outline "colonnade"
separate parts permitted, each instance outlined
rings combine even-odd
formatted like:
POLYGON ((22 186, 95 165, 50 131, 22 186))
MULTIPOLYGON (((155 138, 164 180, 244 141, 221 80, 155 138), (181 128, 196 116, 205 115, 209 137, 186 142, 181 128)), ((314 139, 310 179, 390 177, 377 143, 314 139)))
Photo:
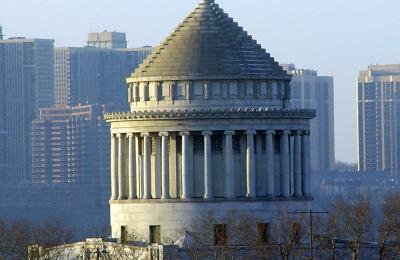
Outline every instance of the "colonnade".
MULTIPOLYGON (((261 131, 249 130, 247 131, 223 131, 223 141, 225 145, 222 164, 225 172, 224 191, 226 199, 234 199, 240 197, 235 191, 235 179, 233 137, 239 133, 246 135, 246 158, 245 162, 246 180, 246 197, 250 199, 261 197, 257 193, 256 161, 254 136, 258 134, 265 135, 265 160, 264 164, 265 177, 266 197, 272 198, 277 197, 297 197, 310 196, 310 145, 309 130, 271 130, 261 131), (274 153, 279 152, 279 174, 277 175, 274 165, 275 161, 274 153), (279 140, 279 151, 276 151, 274 142, 279 140), (275 186, 277 176, 279 176, 280 189, 275 186)), ((111 135, 111 200, 157 199, 166 200, 171 198, 170 193, 169 143, 171 132, 165 132, 153 133, 144 132, 140 133, 120 133, 111 135), (161 194, 159 198, 153 198, 151 190, 151 136, 158 136, 161 146, 159 151, 161 179, 156 181, 161 181, 161 194), (142 184, 141 193, 137 190, 142 184)), ((179 175, 180 179, 179 186, 179 198, 185 200, 191 199, 189 178, 190 166, 190 157, 194 154, 190 152, 189 137, 194 132, 184 131, 176 135, 181 141, 181 165, 179 175)), ((212 187, 215 176, 212 165, 213 156, 212 149, 212 139, 213 131, 204 131, 200 133, 204 139, 204 174, 204 189, 203 199, 210 199, 216 198, 212 187)))

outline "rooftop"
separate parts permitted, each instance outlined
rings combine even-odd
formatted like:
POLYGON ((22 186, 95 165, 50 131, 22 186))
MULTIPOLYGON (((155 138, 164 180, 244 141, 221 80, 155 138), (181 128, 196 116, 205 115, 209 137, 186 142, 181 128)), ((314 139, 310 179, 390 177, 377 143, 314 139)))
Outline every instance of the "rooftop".
POLYGON ((206 79, 253 79, 257 78, 264 79, 274 78, 283 79, 291 79, 279 65, 250 35, 222 10, 214 0, 202 0, 192 13, 163 41, 131 76, 133 80, 149 80, 149 78, 160 79, 184 79, 188 80, 201 78, 206 79))

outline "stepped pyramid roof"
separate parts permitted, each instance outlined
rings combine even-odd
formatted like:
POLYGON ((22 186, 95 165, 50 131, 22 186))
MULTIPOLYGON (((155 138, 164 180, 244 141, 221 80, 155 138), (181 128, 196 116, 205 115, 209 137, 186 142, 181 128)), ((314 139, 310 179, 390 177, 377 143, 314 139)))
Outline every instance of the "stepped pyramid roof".
POLYGON ((186 18, 152 53, 131 75, 131 81, 154 80, 180 80, 213 79, 290 79, 286 72, 250 35, 222 10, 214 0, 201 0, 198 6, 186 18))

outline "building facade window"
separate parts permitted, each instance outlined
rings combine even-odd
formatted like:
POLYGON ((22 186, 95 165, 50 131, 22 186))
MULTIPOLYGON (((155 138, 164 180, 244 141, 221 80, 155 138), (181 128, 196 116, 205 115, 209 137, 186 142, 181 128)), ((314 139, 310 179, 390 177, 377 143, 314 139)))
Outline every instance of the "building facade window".
POLYGON ((217 246, 224 246, 228 244, 228 228, 227 224, 214 224, 214 245, 217 246))
POLYGON ((268 223, 258 223, 257 228, 258 226, 258 240, 259 244, 265 245, 269 243, 270 239, 270 224, 268 223))
POLYGON ((151 225, 153 226, 149 226, 149 243, 152 244, 161 244, 161 226, 159 225, 151 225))

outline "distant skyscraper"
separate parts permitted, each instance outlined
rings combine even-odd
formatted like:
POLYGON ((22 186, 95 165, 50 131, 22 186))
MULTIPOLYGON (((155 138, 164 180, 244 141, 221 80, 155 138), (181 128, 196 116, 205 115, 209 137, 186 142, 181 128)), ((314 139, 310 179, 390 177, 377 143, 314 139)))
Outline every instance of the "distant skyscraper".
POLYGON ((32 122, 32 183, 70 183, 93 184, 103 184, 107 185, 109 179, 108 174, 110 169, 109 160, 109 143, 105 141, 104 137, 108 136, 109 128, 103 120, 104 106, 99 106, 86 105, 82 106, 58 108, 48 108, 40 110, 40 118, 32 122))
POLYGON ((74 106, 80 104, 97 104, 106 105, 106 111, 123 110, 127 109, 126 101, 127 99, 125 79, 142 61, 146 56, 142 49, 129 49, 113 50, 102 48, 85 47, 83 48, 74 48, 55 48, 55 104, 58 106, 74 106))
POLYGON ((1 173, 3 181, 10 182, 18 182, 24 180, 30 180, 31 150, 31 128, 33 118, 37 115, 40 108, 52 106, 53 102, 54 66, 53 46, 54 40, 16 38, 0 41, 3 56, 0 66, 3 66, 0 70, 3 74, 0 85, 3 101, 1 106, 3 117, 3 137, 6 136, 6 149, 0 151, 0 158, 6 158, 6 171, 1 173))
POLYGON ((135 48, 119 49, 117 50, 125 52, 128 57, 128 62, 130 67, 137 68, 147 57, 149 55, 152 53, 153 49, 151 46, 146 46, 139 48, 135 48))
POLYGON ((6 156, 7 146, 6 115, 5 82, 5 72, 4 45, 0 44, 0 92, 1 90, 0 99, 0 183, 6 183, 8 178, 7 177, 7 154, 6 156))
POLYGON ((104 32, 96 33, 90 33, 88 34, 88 38, 87 45, 91 47, 103 48, 112 49, 123 48, 127 48, 126 34, 124 33, 118 32, 114 32, 102 31, 104 32))
POLYGON ((0 40, 3 40, 3 36, 4 36, 2 32, 2 26, 0 26, 0 40))
POLYGON ((357 83, 358 97, 358 108, 357 112, 358 126, 358 156, 359 170, 362 171, 386 172, 394 175, 398 174, 400 159, 399 150, 400 144, 400 65, 375 65, 373 66, 368 66, 366 70, 360 72, 357 83))
POLYGON ((293 76, 291 83, 291 95, 290 108, 309 108, 316 109, 317 113, 317 117, 311 121, 311 151, 312 157, 311 166, 313 171, 319 172, 334 171, 335 159, 334 136, 334 94, 333 77, 325 76, 318 76, 317 71, 304 69, 296 69, 294 64, 284 65, 284 67, 292 77, 293 76))

